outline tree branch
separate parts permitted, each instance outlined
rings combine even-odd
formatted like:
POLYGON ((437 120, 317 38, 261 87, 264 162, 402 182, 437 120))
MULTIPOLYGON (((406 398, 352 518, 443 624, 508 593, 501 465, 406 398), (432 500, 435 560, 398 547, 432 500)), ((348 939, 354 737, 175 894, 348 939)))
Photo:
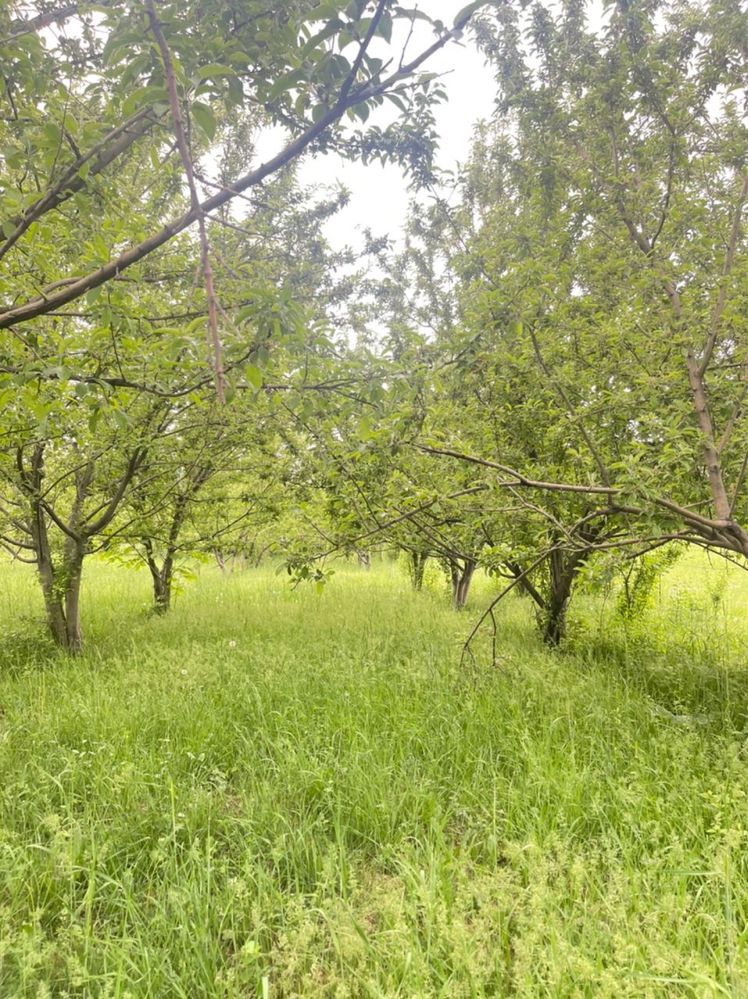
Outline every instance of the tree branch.
POLYGON ((164 67, 174 132, 189 188, 192 211, 196 213, 199 238, 201 266, 208 304, 208 320, 209 342, 212 347, 217 399, 222 405, 225 401, 225 379, 222 356, 223 348, 218 326, 218 309, 205 220, 205 215, 197 188, 191 154, 183 124, 181 108, 171 56, 166 39, 154 9, 153 0, 147 0, 146 9, 150 25, 159 49, 164 67))
POLYGON ((339 100, 315 123, 290 142, 271 159, 238 179, 234 184, 219 192, 165 225, 162 229, 99 268, 81 277, 66 279, 48 287, 39 296, 0 312, 0 329, 8 328, 54 311, 114 278, 158 249, 198 220, 201 215, 206 215, 219 208, 247 190, 257 185, 298 157, 333 124, 340 120, 348 109, 377 96, 381 96, 397 84, 411 77, 420 66, 462 31, 471 18, 470 13, 459 20, 451 31, 445 33, 411 62, 400 68, 379 84, 353 88, 345 100, 339 100))
POLYGON ((143 109, 106 135, 102 140, 74 161, 63 174, 59 181, 38 200, 27 208, 22 214, 7 220, 15 229, 0 246, 0 260, 6 255, 31 226, 36 221, 48 212, 58 207, 74 194, 86 187, 86 179, 78 173, 84 165, 93 160, 87 176, 94 176, 100 173, 148 131, 156 121, 150 119, 150 109, 143 109))

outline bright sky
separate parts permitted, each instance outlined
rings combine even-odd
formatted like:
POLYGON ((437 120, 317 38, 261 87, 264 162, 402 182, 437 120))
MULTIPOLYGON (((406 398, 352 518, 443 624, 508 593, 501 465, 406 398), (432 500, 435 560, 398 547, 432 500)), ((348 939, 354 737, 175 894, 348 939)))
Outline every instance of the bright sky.
MULTIPOLYGON (((302 167, 301 180, 305 183, 326 185, 340 181, 351 191, 350 204, 327 224, 327 235, 335 248, 358 243, 357 233, 368 227, 377 235, 398 236, 407 211, 409 196, 406 179, 398 167, 345 161, 334 154, 309 158, 302 167)), ((495 92, 491 72, 472 44, 452 42, 429 62, 427 69, 445 75, 442 81, 450 99, 437 109, 437 125, 441 137, 438 161, 441 167, 448 168, 467 159, 473 129, 477 121, 491 115, 495 92)), ((420 7, 449 26, 468 0, 426 0, 420 7)), ((433 32, 421 21, 408 47, 408 55, 415 55, 434 41, 433 32)), ((273 130, 261 145, 260 158, 275 151, 282 142, 282 132, 273 130)))

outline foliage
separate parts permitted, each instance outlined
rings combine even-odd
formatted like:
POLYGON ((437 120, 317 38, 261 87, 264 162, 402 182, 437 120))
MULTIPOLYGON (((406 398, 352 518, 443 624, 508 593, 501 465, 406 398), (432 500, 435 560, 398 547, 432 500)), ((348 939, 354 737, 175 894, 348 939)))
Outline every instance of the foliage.
POLYGON ((619 568, 621 583, 616 609, 619 615, 627 620, 637 618, 652 605, 655 587, 662 576, 677 560, 683 553, 679 547, 668 546, 642 556, 628 565, 624 565, 619 568))

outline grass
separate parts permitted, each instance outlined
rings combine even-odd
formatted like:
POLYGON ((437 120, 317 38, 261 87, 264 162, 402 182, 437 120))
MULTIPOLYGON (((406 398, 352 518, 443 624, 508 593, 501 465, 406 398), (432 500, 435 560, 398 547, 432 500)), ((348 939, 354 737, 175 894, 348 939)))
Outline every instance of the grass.
MULTIPOLYGON (((459 650, 472 614, 454 615, 439 591, 412 594, 395 567, 339 571, 323 594, 289 588, 283 578, 265 570, 226 580, 206 570, 165 620, 148 616, 147 579, 135 573, 92 564, 85 597, 88 650, 81 662, 66 662, 40 638, 40 606, 33 577, 18 566, 0 569, 0 963, 0 997, 215 997, 744 996, 748 994, 747 695, 748 579, 694 556, 675 566, 651 611, 634 627, 623 627, 599 596, 581 600, 567 652, 553 655, 540 648, 525 600, 510 599, 501 613, 500 667, 459 667, 459 650)), ((492 585, 482 580, 471 611, 487 598, 492 585)))

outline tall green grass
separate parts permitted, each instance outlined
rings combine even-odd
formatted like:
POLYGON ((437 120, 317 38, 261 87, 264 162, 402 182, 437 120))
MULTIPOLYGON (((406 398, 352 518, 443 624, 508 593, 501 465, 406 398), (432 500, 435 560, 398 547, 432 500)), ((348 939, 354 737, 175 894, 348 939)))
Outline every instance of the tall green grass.
POLYGON ((617 622, 601 597, 580 600, 567 652, 551 655, 540 647, 525 600, 509 599, 500 614, 500 661, 459 664, 461 641, 493 584, 481 580, 468 613, 454 614, 439 589, 413 595, 396 567, 338 571, 323 594, 289 588, 284 578, 266 570, 228 579, 206 570, 166 619, 150 616, 144 576, 93 564, 84 593, 88 649, 80 662, 65 661, 40 634, 41 609, 32 576, 19 567, 3 568, 0 584, 0 997, 200 997, 748 996, 748 919, 746 707, 747 583, 739 573, 689 557, 670 574, 654 608, 632 626, 617 622))

